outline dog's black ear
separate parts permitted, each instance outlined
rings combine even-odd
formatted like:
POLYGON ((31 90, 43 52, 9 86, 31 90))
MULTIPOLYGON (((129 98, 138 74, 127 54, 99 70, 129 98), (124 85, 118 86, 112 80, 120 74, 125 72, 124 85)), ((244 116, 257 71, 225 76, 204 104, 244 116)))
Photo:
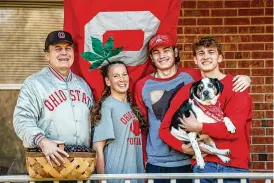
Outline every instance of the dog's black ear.
POLYGON ((194 95, 199 98, 197 95, 197 88, 200 81, 196 81, 198 82, 194 82, 191 87, 190 90, 190 97, 188 98, 193 99, 194 97, 194 95))
POLYGON ((222 85, 221 81, 216 78, 214 78, 214 82, 216 83, 216 88, 217 86, 218 93, 222 93, 222 92, 224 88, 223 83, 222 85))

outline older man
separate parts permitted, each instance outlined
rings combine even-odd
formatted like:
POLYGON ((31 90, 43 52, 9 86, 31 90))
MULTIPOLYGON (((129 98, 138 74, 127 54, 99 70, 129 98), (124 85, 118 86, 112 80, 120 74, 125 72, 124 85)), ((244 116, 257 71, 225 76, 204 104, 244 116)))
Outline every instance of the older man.
POLYGON ((89 117, 89 110, 93 103, 93 97, 90 89, 87 83, 80 77, 71 72, 70 68, 74 61, 74 45, 70 33, 63 31, 55 31, 48 34, 45 43, 45 58, 50 64, 38 72, 32 75, 25 80, 21 89, 15 109, 13 122, 16 133, 23 142, 25 147, 40 147, 50 165, 52 165, 52 160, 58 165, 65 162, 62 156, 69 156, 66 152, 59 148, 58 144, 64 143, 74 145, 81 145, 90 146, 91 137, 89 117))

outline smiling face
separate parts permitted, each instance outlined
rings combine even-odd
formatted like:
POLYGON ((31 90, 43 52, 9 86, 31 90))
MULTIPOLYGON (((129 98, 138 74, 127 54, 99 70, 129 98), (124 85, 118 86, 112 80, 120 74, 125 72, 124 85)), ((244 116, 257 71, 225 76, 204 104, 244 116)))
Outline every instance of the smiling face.
POLYGON ((157 69, 162 71, 172 69, 170 68, 176 67, 175 64, 175 57, 177 57, 178 53, 178 51, 175 51, 172 47, 168 46, 158 46, 154 48, 153 49, 151 52, 151 57, 152 61, 157 69))
POLYGON ((115 65, 111 65, 108 71, 108 77, 105 77, 105 79, 106 85, 110 87, 111 92, 111 96, 112 96, 115 98, 120 98, 120 96, 126 95, 127 92, 129 87, 129 77, 126 66, 122 64, 113 64, 115 65))
POLYGON ((201 46, 196 50, 196 54, 194 57, 194 61, 195 63, 199 68, 202 72, 213 72, 218 70, 219 72, 219 63, 221 63, 223 59, 222 55, 219 54, 217 48, 215 47, 205 47, 201 46))
POLYGON ((46 53, 46 58, 54 69, 58 70, 63 76, 67 76, 72 65, 74 61, 74 52, 73 47, 71 44, 63 42, 64 43, 59 43, 54 45, 50 45, 49 47, 49 51, 47 52, 46 53))

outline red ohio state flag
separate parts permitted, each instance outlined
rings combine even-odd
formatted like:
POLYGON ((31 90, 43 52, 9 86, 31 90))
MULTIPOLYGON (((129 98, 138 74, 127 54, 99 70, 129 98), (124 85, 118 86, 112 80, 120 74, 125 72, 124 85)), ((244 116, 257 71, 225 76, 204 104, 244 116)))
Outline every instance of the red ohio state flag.
POLYGON ((89 70, 91 63, 83 59, 80 54, 84 52, 93 52, 91 37, 97 38, 104 44, 111 35, 114 40, 114 48, 123 46, 123 51, 108 60, 120 60, 127 64, 130 78, 130 87, 132 92, 133 87, 137 81, 146 75, 152 73, 154 70, 148 55, 148 40, 157 33, 167 33, 173 36, 176 41, 177 33, 177 27, 181 4, 181 0, 135 0, 131 1, 127 0, 64 0, 64 30, 70 32, 75 42, 75 60, 72 69, 73 72, 83 77, 91 87, 95 100, 99 99, 104 88, 103 79, 98 68, 93 70, 89 70))

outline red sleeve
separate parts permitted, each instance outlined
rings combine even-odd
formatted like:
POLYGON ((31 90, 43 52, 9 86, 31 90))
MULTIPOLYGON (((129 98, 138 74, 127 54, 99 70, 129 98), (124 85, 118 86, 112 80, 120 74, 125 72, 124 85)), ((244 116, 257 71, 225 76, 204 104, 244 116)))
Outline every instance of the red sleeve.
MULTIPOLYGON (((142 91, 145 81, 143 78, 142 80, 138 81, 135 87, 134 98, 134 100, 136 104, 137 105, 144 116, 144 118, 148 123, 148 110, 144 103, 142 96, 142 91)), ((146 128, 144 128, 141 130, 142 134, 142 140, 143 158, 144 162, 147 162, 146 145, 147 143, 148 127, 146 128)))
POLYGON ((248 89, 243 92, 233 92, 233 94, 227 103, 226 108, 225 106, 224 112, 225 116, 229 118, 235 126, 236 128, 236 133, 232 134, 228 132, 224 123, 224 122, 211 123, 211 124, 207 123, 203 123, 203 126, 202 133, 207 134, 212 137, 214 138, 221 139, 236 139, 245 134, 245 131, 247 122, 251 121, 252 119, 252 100, 248 93, 248 89))
POLYGON ((168 145, 172 148, 180 152, 182 152, 182 149, 183 141, 180 140, 173 136, 170 132, 170 126, 172 118, 174 114, 179 108, 185 100, 189 98, 190 88, 192 84, 192 83, 189 84, 181 88, 177 93, 172 100, 170 104, 170 106, 163 119, 161 123, 159 134, 161 139, 168 145))
POLYGON ((146 80, 145 79, 141 79, 143 80, 140 80, 136 83, 134 95, 134 100, 137 106, 138 106, 145 118, 145 120, 148 120, 148 110, 145 104, 144 103, 142 96, 142 92, 143 88, 144 85, 146 80))

